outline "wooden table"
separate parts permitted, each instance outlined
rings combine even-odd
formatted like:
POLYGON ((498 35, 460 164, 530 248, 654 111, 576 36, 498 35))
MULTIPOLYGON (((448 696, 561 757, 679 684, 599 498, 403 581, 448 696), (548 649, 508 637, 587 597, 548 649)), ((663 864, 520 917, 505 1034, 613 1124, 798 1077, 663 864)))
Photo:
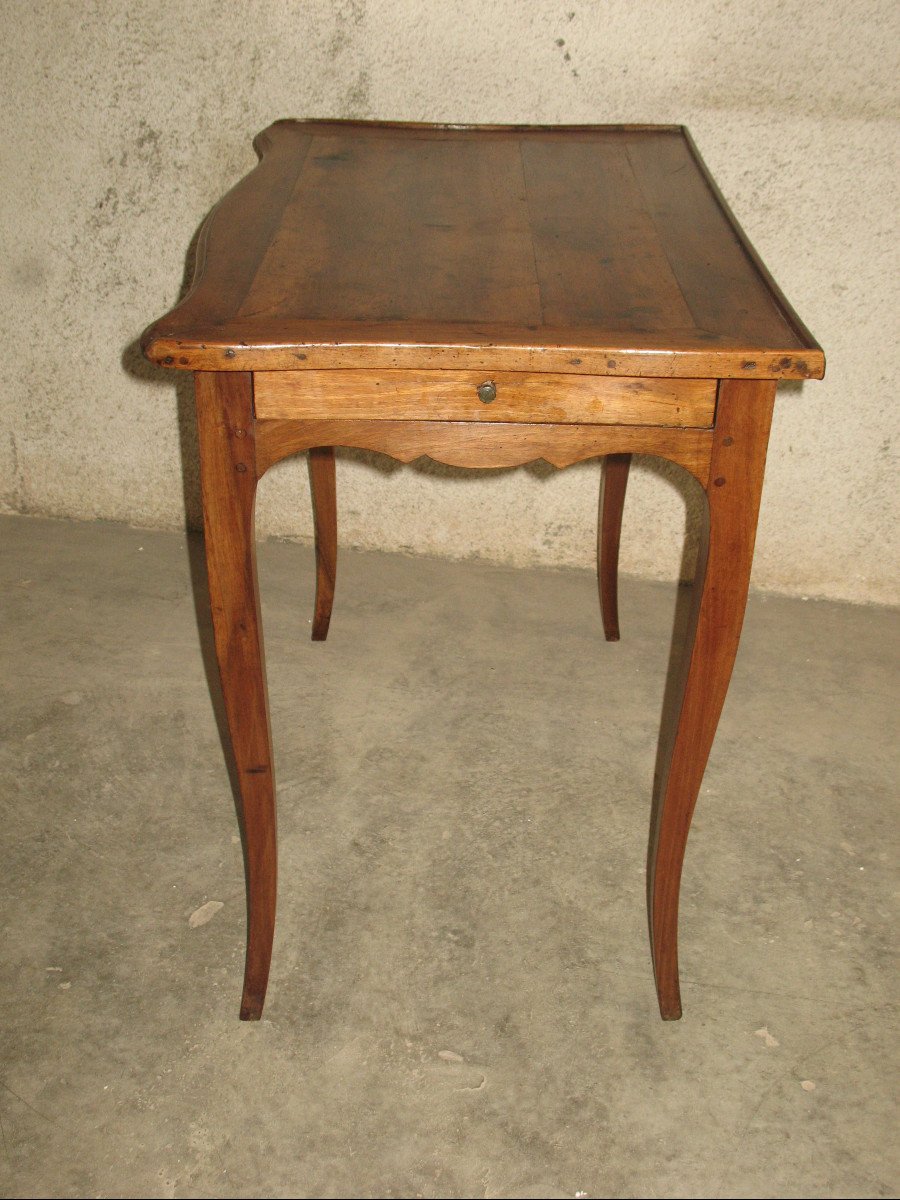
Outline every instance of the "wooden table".
POLYGON ((317 579, 313 639, 326 638, 337 564, 334 446, 367 448, 407 462, 423 455, 457 467, 509 467, 542 458, 559 467, 599 455, 605 457, 599 538, 599 579, 605 636, 618 639, 616 575, 622 509, 631 455, 638 452, 673 460, 697 479, 708 500, 688 635, 662 734, 647 861, 651 948, 660 1010, 666 1020, 681 1016, 677 953, 678 890, 690 822, 732 670, 745 607, 776 380, 822 377, 824 355, 781 294, 731 215, 684 128, 675 126, 449 127, 351 122, 278 121, 255 139, 260 164, 221 201, 202 226, 193 285, 185 300, 144 333, 143 352, 158 365, 195 371, 206 550, 215 639, 242 806, 249 920, 241 1018, 259 1019, 266 994, 275 921, 276 867, 275 787, 254 548, 254 501, 258 481, 274 462, 307 450, 314 506, 317 579))

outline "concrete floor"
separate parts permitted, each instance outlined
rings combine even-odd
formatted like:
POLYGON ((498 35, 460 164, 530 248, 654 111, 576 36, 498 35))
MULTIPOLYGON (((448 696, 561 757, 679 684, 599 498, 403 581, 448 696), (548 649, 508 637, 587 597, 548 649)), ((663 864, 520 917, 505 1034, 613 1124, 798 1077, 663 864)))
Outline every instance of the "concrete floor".
POLYGON ((197 542, 115 526, 2 518, 3 929, 0 1192, 3 1196, 198 1197, 859 1197, 896 1195, 890 898, 897 731, 897 614, 883 610, 753 596, 733 685, 701 796, 687 857, 682 920, 683 1021, 664 1025, 657 1015, 645 934, 644 859, 654 748, 676 589, 624 580, 622 643, 602 641, 593 576, 584 572, 518 571, 376 554, 344 553, 328 643, 310 644, 311 552, 269 542, 260 551, 280 804, 281 904, 268 1006, 259 1026, 237 1022, 245 920, 240 844, 205 671, 191 582, 197 542))

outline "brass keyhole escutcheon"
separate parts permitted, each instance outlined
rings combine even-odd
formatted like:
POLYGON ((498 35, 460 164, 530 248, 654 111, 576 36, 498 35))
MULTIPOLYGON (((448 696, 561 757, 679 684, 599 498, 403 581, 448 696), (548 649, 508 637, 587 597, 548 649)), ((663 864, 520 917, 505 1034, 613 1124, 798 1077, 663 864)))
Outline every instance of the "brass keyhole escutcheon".
POLYGON ((497 392, 496 385, 493 381, 487 381, 478 386, 477 393, 480 401, 485 404, 493 402, 496 397, 497 392))

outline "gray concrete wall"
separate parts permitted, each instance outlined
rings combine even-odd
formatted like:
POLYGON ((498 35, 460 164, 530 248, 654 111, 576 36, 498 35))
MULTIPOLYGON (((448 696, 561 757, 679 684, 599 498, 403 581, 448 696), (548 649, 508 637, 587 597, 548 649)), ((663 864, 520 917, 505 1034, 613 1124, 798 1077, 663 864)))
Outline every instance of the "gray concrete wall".
MULTIPOLYGON (((144 325, 177 299, 186 248, 207 207, 255 162, 250 136, 280 116, 344 116, 470 122, 685 122, 730 202, 794 305, 827 350, 826 382, 782 387, 753 580, 761 588, 859 600, 898 600, 896 468, 891 456, 897 298, 896 188, 898 7, 890 0, 757 0, 613 0, 606 2, 531 0, 309 0, 299 3, 163 0, 153 3, 3 2, 0 86, 4 184, 0 196, 0 303, 5 320, 0 485, 5 510, 171 528, 197 516, 189 390, 141 366, 132 344, 144 325)), ((338 467, 343 541, 455 557, 475 555, 512 563, 589 564, 593 555, 598 466, 591 463, 560 473, 534 468, 472 476, 427 465, 404 469, 349 454, 338 467)), ((672 577, 681 563, 681 535, 691 498, 677 474, 649 461, 635 470, 626 520, 622 569, 648 577, 672 577)), ((307 537, 311 518, 302 461, 277 467, 260 488, 259 532, 307 537)))

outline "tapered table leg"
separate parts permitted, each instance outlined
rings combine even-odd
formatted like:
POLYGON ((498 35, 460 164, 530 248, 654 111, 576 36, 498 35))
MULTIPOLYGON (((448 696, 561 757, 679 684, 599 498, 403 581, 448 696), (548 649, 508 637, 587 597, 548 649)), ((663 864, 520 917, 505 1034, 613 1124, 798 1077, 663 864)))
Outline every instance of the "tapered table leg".
POLYGON ((599 506, 598 529, 598 576, 601 611, 606 641, 616 641, 620 638, 618 611, 618 564, 622 519, 627 482, 632 456, 628 454, 613 454, 605 457, 603 464, 599 506))
POLYGON ((648 901, 652 952, 660 1010, 664 1020, 681 1017, 677 939, 679 891, 685 849, 693 812, 731 675, 745 610, 775 390, 774 381, 722 381, 719 397, 707 492, 707 518, 694 587, 693 605, 680 678, 669 690, 660 744, 648 860, 648 901))
POLYGON ((243 830, 248 908, 248 935, 241 1019, 254 1020, 261 1016, 270 968, 276 905, 276 819, 273 764, 255 554, 254 511, 257 480, 251 375, 242 373, 201 373, 195 374, 206 555, 213 626, 223 694, 236 770, 243 830))
POLYGON ((312 634, 312 640, 326 640, 333 604, 336 574, 337 534, 336 485, 334 451, 332 447, 310 448, 308 459, 315 533, 316 589, 312 634))

